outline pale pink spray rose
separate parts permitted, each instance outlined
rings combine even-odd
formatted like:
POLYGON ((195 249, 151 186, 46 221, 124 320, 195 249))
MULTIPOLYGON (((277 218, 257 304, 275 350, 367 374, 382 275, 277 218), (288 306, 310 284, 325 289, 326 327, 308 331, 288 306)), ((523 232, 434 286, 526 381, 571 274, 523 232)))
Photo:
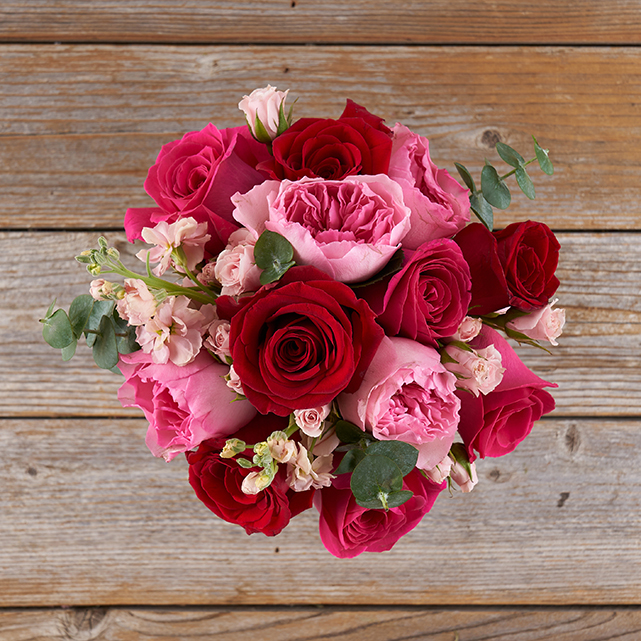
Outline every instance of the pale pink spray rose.
POLYGON ((451 340, 458 340, 464 342, 468 342, 474 339, 480 333, 483 324, 481 319, 468 316, 465 316, 456 333, 451 338, 451 340))
POLYGON ((202 335, 211 321, 202 309, 196 310, 189 307, 189 299, 184 296, 172 297, 167 298, 157 309, 154 317, 136 329, 137 341, 144 352, 150 354, 154 362, 161 364, 171 362, 180 366, 190 362, 197 356, 202 344, 202 335))
POLYGON ((556 299, 547 305, 524 316, 518 317, 507 323, 507 327, 524 334, 534 340, 543 340, 548 341, 554 346, 558 345, 557 338, 561 335, 565 322, 565 309, 551 309, 557 301, 556 299))
POLYGON ((444 482, 450 474, 453 463, 453 461, 448 454, 433 468, 430 470, 425 470, 426 476, 435 483, 440 484, 444 482))
POLYGON ((229 369, 227 378, 226 383, 227 387, 233 391, 240 396, 244 396, 243 388, 242 387, 242 383, 235 370, 232 364, 229 369))
POLYGON ((229 244, 219 255, 215 263, 214 274, 217 281, 222 285, 221 294, 235 296, 248 291, 257 291, 260 287, 260 276, 262 271, 254 262, 254 248, 257 238, 252 232, 243 228, 231 234, 229 238, 229 244))
POLYGON ((165 273, 171 264, 181 270, 172 257, 172 253, 176 248, 181 247, 186 259, 187 268, 193 272, 197 264, 204 259, 204 249, 211 236, 207 232, 207 222, 199 223, 193 218, 187 217, 170 224, 165 221, 161 221, 153 228, 143 228, 142 237, 146 243, 156 246, 151 249, 143 249, 135 255, 145 263, 149 257, 149 263, 158 263, 152 271, 158 277, 165 273))
POLYGON ((223 377, 228 368, 203 351, 187 365, 180 367, 170 362, 163 364, 155 364, 149 355, 142 351, 120 356, 119 367, 126 379, 117 395, 123 407, 135 406, 140 408, 149 422, 146 442, 153 455, 170 460, 179 453, 192 449, 204 440, 212 438, 224 438, 231 435, 249 422, 257 412, 247 400, 234 401, 236 394, 227 388, 223 377))
POLYGON ((207 335, 204 342, 204 346, 218 356, 222 360, 226 360, 227 357, 231 357, 231 353, 229 341, 230 323, 225 320, 216 319, 208 326, 207 335))
POLYGON ((315 408, 306 409, 300 410, 294 410, 294 418, 301 431, 308 436, 312 437, 316 437, 320 436, 323 430, 324 422, 331 410, 331 404, 315 408))
POLYGON ((124 279, 124 297, 119 300, 116 304, 116 308, 120 316, 123 320, 127 321, 129 325, 140 326, 148 322, 156 312, 158 304, 154 296, 149 290, 145 282, 139 279, 124 279))
POLYGON ((270 85, 266 86, 268 87, 255 89, 249 96, 245 95, 238 105, 239 109, 243 111, 247 119, 248 124, 254 136, 264 142, 269 142, 266 140, 262 140, 256 128, 256 120, 258 119, 264 128, 268 135, 271 141, 276 137, 279 123, 279 112, 287 97, 289 90, 283 92, 278 90, 270 85))
POLYGON ((429 154, 429 140, 414 133, 398 122, 393 129, 394 137, 388 175, 402 186, 405 205, 412 211, 410 231, 403 240, 403 247, 415 249, 426 241, 452 236, 463 228, 470 219, 470 211, 468 190, 459 184, 446 170, 438 168, 432 161, 429 154))
POLYGON ((236 205, 233 217, 258 237, 266 229, 284 236, 293 245, 295 262, 300 265, 311 265, 325 272, 337 281, 348 283, 363 281, 376 273, 387 264, 410 229, 410 211, 403 202, 403 194, 399 185, 385 175, 367 176, 348 176, 342 182, 306 177, 298 181, 267 181, 245 194, 237 194, 231 199, 236 205))
POLYGON ((474 461, 470 463, 471 472, 471 476, 460 462, 454 460, 450 472, 450 476, 453 482, 457 484, 463 493, 470 493, 478 482, 478 478, 474 461))
POLYGON ((502 365, 502 355, 492 344, 482 349, 468 351, 451 344, 445 347, 446 353, 457 362, 448 362, 444 364, 447 370, 460 376, 457 381, 457 387, 471 392, 478 397, 480 393, 485 395, 493 391, 501 382, 505 369, 502 365))
POLYGON ((438 352, 432 348, 408 339, 385 337, 364 377, 361 387, 353 394, 340 394, 337 400, 344 419, 371 433, 379 440, 400 440, 415 446, 419 451, 417 467, 431 471, 447 454, 455 437, 459 419, 460 400, 455 395, 456 378, 442 366, 438 352))

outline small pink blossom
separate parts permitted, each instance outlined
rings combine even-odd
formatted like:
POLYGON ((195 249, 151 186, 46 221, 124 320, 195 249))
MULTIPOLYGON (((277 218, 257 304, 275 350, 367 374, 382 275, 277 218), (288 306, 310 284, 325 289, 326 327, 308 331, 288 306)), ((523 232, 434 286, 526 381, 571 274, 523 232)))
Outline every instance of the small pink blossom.
POLYGON ((470 463, 471 471, 471 476, 460 462, 454 461, 451 468, 450 475, 453 482, 455 482, 463 493, 470 493, 478 482, 478 478, 475 464, 474 462, 470 463))
POLYGON ((90 284, 90 295, 97 301, 111 298, 115 294, 114 283, 101 279, 95 279, 90 284))
POLYGON ((260 276, 262 271, 254 262, 254 247, 257 237, 246 229, 240 229, 230 235, 228 247, 219 254, 214 267, 214 275, 216 279, 222 286, 221 294, 235 296, 247 291, 257 291, 260 287, 260 276))
MULTIPOLYGON (((283 92, 276 90, 276 88, 269 85, 264 88, 255 89, 249 96, 245 95, 238 105, 245 115, 250 128, 254 136, 260 140, 260 137, 256 130, 256 120, 258 118, 272 141, 276 137, 279 123, 279 112, 286 99, 289 90, 283 92)), ((269 142, 262 139, 261 142, 269 142)))
POLYGON ((180 247, 184 253, 187 268, 193 272, 197 264, 204 259, 204 247, 211 237, 207 232, 207 222, 198 223, 193 217, 185 217, 171 224, 161 220, 154 228, 143 228, 141 235, 145 242, 155 246, 152 250, 143 249, 135 255, 145 263, 149 257, 149 263, 158 263, 156 267, 152 270, 155 275, 159 277, 166 272, 171 264, 179 271, 184 271, 181 267, 180 262, 176 262, 173 252, 180 247))
POLYGON ((286 463, 297 455, 297 447, 295 442, 286 438, 269 438, 266 440, 272 458, 278 463, 286 463))
POLYGON ((323 430, 324 422, 331 410, 331 404, 315 408, 306 409, 300 410, 294 410, 294 415, 296 423, 303 433, 311 437, 316 437, 320 436, 323 430))
POLYGON ((267 474, 263 471, 261 472, 250 472, 243 480, 241 487, 242 493, 250 495, 256 495, 270 485, 271 480, 267 474))
POLYGON ((241 381, 236 372, 232 364, 229 370, 228 378, 226 382, 228 387, 234 391, 239 395, 244 396, 244 394, 241 381))
POLYGON ((215 260, 209 262, 202 267, 201 271, 197 275, 197 280, 203 285, 208 286, 212 284, 217 284, 217 280, 215 274, 215 270, 216 264, 215 260))
POLYGON ((324 432, 319 440, 317 437, 310 437, 303 433, 301 435, 301 444, 316 457, 323 457, 332 454, 337 447, 341 445, 341 440, 335 435, 335 426, 324 432))
POLYGON ((476 318, 468 316, 465 316, 456 333, 451 338, 451 340, 457 340, 465 342, 468 342, 474 339, 480 332, 483 324, 480 318, 476 318))
POLYGON ((335 478, 331 473, 333 466, 333 455, 318 457, 311 462, 307 449, 299 444, 299 450, 297 456, 291 459, 287 464, 287 481, 290 487, 297 492, 302 492, 312 488, 317 489, 330 486, 333 478, 335 478))
POLYGON ((440 484, 448 478, 453 462, 449 455, 443 458, 434 468, 425 471, 426 476, 431 479, 435 483, 440 484))
POLYGON ((543 340, 548 341, 554 346, 558 345, 556 339, 561 335, 565 322, 565 309, 553 309, 551 308, 557 302, 557 298, 547 305, 524 316, 518 317, 507 323, 507 327, 524 334, 534 340, 543 340))
POLYGON ((480 393, 485 395, 493 391, 501 382, 505 369, 502 365, 502 357, 499 351, 492 344, 484 348, 470 351, 464 350, 451 344, 445 347, 446 353, 458 362, 454 363, 444 363, 447 370, 462 377, 457 380, 457 387, 471 392, 478 397, 480 393))
POLYGON ((215 319, 209 326, 207 332, 207 336, 204 343, 205 347, 209 349, 221 359, 226 361, 226 357, 231 357, 231 353, 229 341, 230 323, 225 320, 215 319))
POLYGON ((145 353, 151 354, 153 362, 163 364, 170 361, 175 364, 181 366, 188 364, 197 356, 202 344, 202 335, 207 322, 206 316, 203 312, 189 307, 189 299, 183 296, 173 297, 168 298, 157 308, 155 316, 136 329, 137 341, 145 353))
POLYGON ((119 300, 116 304, 117 311, 121 318, 127 321, 130 325, 137 326, 145 325, 155 315, 158 304, 154 296, 150 291, 144 281, 137 279, 125 279, 124 284, 124 297, 119 300))

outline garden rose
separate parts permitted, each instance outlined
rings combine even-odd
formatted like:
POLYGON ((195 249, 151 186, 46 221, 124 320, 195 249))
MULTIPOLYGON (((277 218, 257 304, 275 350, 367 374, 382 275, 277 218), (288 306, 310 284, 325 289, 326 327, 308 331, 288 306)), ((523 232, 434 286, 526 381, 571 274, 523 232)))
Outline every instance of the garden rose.
POLYGON ((429 140, 412 132, 398 122, 393 129, 394 137, 388 175, 402 186, 405 204, 412 210, 411 230, 403 240, 403 246, 409 249, 415 249, 420 245, 430 240, 452 236, 463 228, 470 221, 469 191, 462 186, 444 169, 439 169, 432 161, 429 154, 429 140))
POLYGON ((273 158, 260 166, 269 171, 272 178, 279 180, 286 179, 295 181, 303 177, 320 177, 329 180, 341 180, 351 175, 360 174, 387 174, 392 146, 391 137, 384 129, 372 124, 381 120, 371 114, 364 108, 353 103, 338 120, 311 118, 301 118, 273 141, 273 158))
POLYGON ((460 392, 461 404, 459 432, 465 444, 471 461, 476 458, 475 450, 481 458, 501 456, 510 452, 530 433, 534 422, 555 408, 554 398, 542 388, 557 386, 539 378, 525 366, 505 339, 496 331, 484 325, 480 334, 470 345, 475 349, 482 349, 492 345, 499 351, 502 357, 502 364, 506 369, 502 381, 492 393, 475 397, 465 392, 460 392))
MULTIPOLYGON (((280 469, 269 486, 256 494, 246 494, 241 488, 246 478, 258 469, 242 469, 234 459, 221 458, 220 454, 225 441, 215 439, 202 442, 197 451, 186 454, 189 465, 189 481, 197 496, 214 514, 228 522, 242 526, 248 534, 260 532, 268 536, 275 536, 288 524, 291 518, 312 506, 313 490, 296 494, 287 484, 285 466, 280 469)), ((287 426, 287 421, 273 415, 264 416, 258 415, 236 434, 249 444, 264 441, 273 431, 284 430, 287 426)), ((248 449, 245 455, 251 459, 252 454, 248 449)))
POLYGON ((364 552, 382 552, 391 549, 398 540, 414 528, 431 509, 439 493, 446 487, 445 483, 438 485, 423 476, 415 469, 403 478, 403 489, 414 492, 414 496, 400 506, 388 510, 363 508, 357 504, 349 487, 349 475, 343 475, 335 478, 331 487, 325 488, 315 494, 314 503, 320 514, 319 529, 321 539, 328 552, 339 558, 352 558, 364 552))
POLYGON ((378 317, 378 321, 390 336, 401 336, 432 345, 440 338, 451 336, 456 332, 467 312, 471 297, 470 291, 471 285, 469 268, 458 246, 450 239, 438 239, 422 245, 414 252, 401 270, 389 279, 360 290, 359 295, 366 299, 378 317))
POLYGON ((438 464, 448 452, 455 436, 458 423, 460 402, 455 394, 455 376, 446 370, 441 363, 439 353, 432 348, 404 338, 392 338, 384 337, 359 389, 352 393, 342 393, 337 400, 343 418, 364 430, 370 432, 379 440, 400 440, 415 446, 419 451, 417 467, 428 470, 438 464))
POLYGON ((261 413, 271 412, 284 416, 297 409, 307 409, 328 404, 343 390, 356 390, 383 336, 383 331, 375 321, 374 314, 363 300, 357 299, 350 288, 312 267, 293 267, 281 278, 276 287, 263 288, 251 297, 240 299, 238 303, 223 296, 217 300, 219 315, 231 317, 230 342, 234 367, 241 381, 245 395, 261 413))
POLYGON ((170 460, 178 454, 194 447, 207 438, 230 436, 255 416, 256 411, 248 401, 234 401, 236 394, 228 388, 223 378, 229 368, 220 364, 206 352, 201 352, 190 364, 180 367, 170 362, 161 365, 153 363, 151 356, 141 351, 120 356, 119 367, 126 379, 117 395, 123 407, 140 407, 149 423, 146 442, 153 455, 170 460))
POLYGON ((232 199, 237 206, 233 217, 258 237, 265 229, 281 234, 293 245, 296 264, 313 265, 338 281, 349 283, 366 280, 384 267, 400 245, 401 241, 410 228, 410 210, 403 204, 401 188, 386 176, 351 176, 342 181, 304 178, 297 182, 283 181, 267 181, 243 195, 238 194, 232 199))

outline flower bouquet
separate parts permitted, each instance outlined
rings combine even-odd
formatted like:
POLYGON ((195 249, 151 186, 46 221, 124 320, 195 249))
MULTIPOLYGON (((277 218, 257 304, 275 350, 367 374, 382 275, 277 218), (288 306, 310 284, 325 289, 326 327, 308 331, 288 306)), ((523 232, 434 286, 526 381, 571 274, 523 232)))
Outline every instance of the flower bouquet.
POLYGON ((534 422, 555 407, 546 387, 554 387, 524 366, 507 339, 538 346, 540 340, 555 344, 564 323, 564 310, 553 309, 559 244, 547 225, 527 220, 493 232, 493 207, 504 209, 511 201, 506 179, 513 174, 524 195, 534 198, 534 188, 525 168, 535 160, 546 174, 553 171, 547 152, 534 140, 535 157, 528 161, 508 145, 497 143, 496 151, 510 168, 503 176, 487 162, 478 188, 465 166, 456 165, 464 186, 430 160, 428 140, 399 123, 388 129, 383 120, 350 100, 339 119, 294 118, 285 105, 287 94, 267 86, 240 101, 248 125, 220 130, 211 124, 163 147, 144 184, 157 207, 128 209, 124 224, 129 242, 143 241, 141 273, 131 271, 105 239, 76 258, 94 277, 89 293, 75 298, 68 311, 51 306, 42 322, 44 339, 70 360, 83 335, 99 366, 122 373, 125 379, 118 393, 122 405, 141 408, 149 422, 146 442, 153 455, 169 460, 184 453, 189 465, 189 481, 199 499, 220 518, 243 527, 247 533, 279 534, 296 514, 315 506, 320 515, 320 538, 330 553, 341 558, 388 550, 429 512, 439 494, 448 486, 468 493, 478 481, 474 459, 507 455, 529 434, 534 422), (103 279, 108 273, 125 277, 121 283, 103 279), (481 221, 470 223, 471 210, 481 221))

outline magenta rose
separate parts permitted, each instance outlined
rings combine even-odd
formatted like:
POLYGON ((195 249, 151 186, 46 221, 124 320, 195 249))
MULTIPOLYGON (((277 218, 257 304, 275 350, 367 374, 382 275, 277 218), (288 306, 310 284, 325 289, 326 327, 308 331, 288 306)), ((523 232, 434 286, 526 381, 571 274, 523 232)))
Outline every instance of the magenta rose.
POLYGON ((404 338, 392 338, 384 337, 366 373, 360 388, 352 393, 342 393, 337 400, 343 418, 363 430, 371 433, 379 440, 399 440, 413 445, 419 452, 417 468, 430 470, 446 456, 454 439, 458 425, 460 402, 455 393, 456 377, 445 369, 441 362, 439 353, 432 348, 404 338))
MULTIPOLYGON (((286 467, 282 466, 270 486, 256 494, 244 494, 241 488, 244 478, 254 470, 241 468, 235 459, 221 458, 220 453, 224 445, 224 440, 209 440, 200 444, 197 452, 186 452, 189 468, 189 481, 197 496, 214 514, 228 522, 242 526, 248 534, 260 532, 268 536, 274 536, 281 532, 293 517, 311 507, 314 490, 297 493, 291 490, 286 480, 286 467)), ((248 443, 262 442, 274 431, 287 429, 287 420, 273 415, 258 415, 234 436, 248 443)), ((244 453, 250 460, 253 453, 249 449, 244 453)))
POLYGON ((260 166, 270 172, 272 178, 280 180, 287 179, 295 181, 303 177, 320 177, 329 180, 341 180, 351 175, 360 174, 378 174, 387 173, 392 146, 391 138, 386 127, 380 127, 381 120, 371 114, 364 108, 352 103, 338 120, 310 118, 304 118, 297 121, 273 141, 273 159, 260 166))
POLYGON ((126 379, 118 392, 118 398, 124 407, 134 406, 141 408, 149 422, 146 443, 154 456, 162 457, 169 461, 179 453, 191 449, 206 439, 229 436, 243 426, 255 415, 256 411, 248 401, 234 401, 236 394, 228 388, 223 378, 229 371, 229 367, 221 364, 203 350, 192 362, 181 367, 172 363, 154 364, 150 355, 140 351, 120 356, 119 367, 126 379))
POLYGON ((359 295, 366 299, 378 317, 378 321, 386 331, 387 336, 402 336, 425 344, 434 345, 437 339, 454 335, 466 315, 471 299, 471 282, 469 268, 458 246, 450 239, 437 239, 422 245, 414 252, 407 252, 409 259, 401 270, 389 279, 358 290, 359 295))
POLYGON ((444 169, 439 169, 432 161, 429 154, 429 140, 414 133, 400 123, 393 128, 394 138, 388 175, 402 186, 405 204, 412 210, 411 230, 404 239, 403 246, 409 249, 415 249, 420 245, 430 240, 452 236, 463 228, 470 221, 469 191, 462 186, 444 169))
POLYGON ((342 390, 357 390, 383 336, 383 332, 366 302, 357 298, 349 287, 333 280, 324 273, 312 267, 292 267, 280 280, 275 288, 264 287, 251 297, 238 301, 243 307, 237 311, 232 300, 221 297, 217 302, 220 317, 231 317, 230 342, 235 371, 241 381, 244 394, 261 413, 271 412, 283 416, 290 414, 293 410, 319 407, 331 402, 342 390))
POLYGON ((445 483, 438 485, 425 477, 416 468, 403 479, 403 489, 413 491, 413 497, 400 506, 388 510, 366 509, 357 504, 349 487, 349 475, 343 475, 336 478, 331 487, 315 492, 314 503, 320 514, 319 529, 321 539, 328 552, 339 558, 352 558, 364 552, 382 552, 391 549, 398 540, 414 528, 431 509, 439 493, 446 487, 445 483))
POLYGON ((490 457, 498 457, 513 451, 520 442, 530 433, 534 422, 553 410, 555 406, 553 397, 543 387, 558 387, 538 377, 525 366, 505 339, 496 331, 485 325, 478 337, 471 342, 470 346, 477 350, 493 345, 500 353, 505 371, 501 383, 489 394, 476 397, 468 393, 460 392, 461 404, 459 432, 466 446, 471 460, 476 458, 476 451, 481 458, 490 457))
POLYGON ((404 206, 400 187, 386 176, 351 176, 342 181, 328 181, 321 179, 303 178, 299 181, 267 181, 243 195, 237 194, 233 200, 237 206, 233 217, 258 236, 266 229, 280 234, 292 244, 297 264, 317 267, 338 281, 348 283, 366 280, 385 266, 397 249, 410 226, 410 211, 404 206))
POLYGON ((219 130, 210 123, 203 130, 186 133, 182 139, 173 141, 163 146, 154 165, 150 168, 145 183, 146 192, 156 201, 159 208, 130 208, 125 215, 125 227, 129 241, 141 238, 140 234, 143 227, 152 227, 160 221, 175 222, 179 217, 191 216, 199 222, 208 221, 210 234, 224 247, 228 237, 237 227, 231 216, 234 207, 229 198, 238 191, 245 192, 266 178, 255 166, 269 157, 266 147, 253 139, 245 127, 231 128, 219 130))

